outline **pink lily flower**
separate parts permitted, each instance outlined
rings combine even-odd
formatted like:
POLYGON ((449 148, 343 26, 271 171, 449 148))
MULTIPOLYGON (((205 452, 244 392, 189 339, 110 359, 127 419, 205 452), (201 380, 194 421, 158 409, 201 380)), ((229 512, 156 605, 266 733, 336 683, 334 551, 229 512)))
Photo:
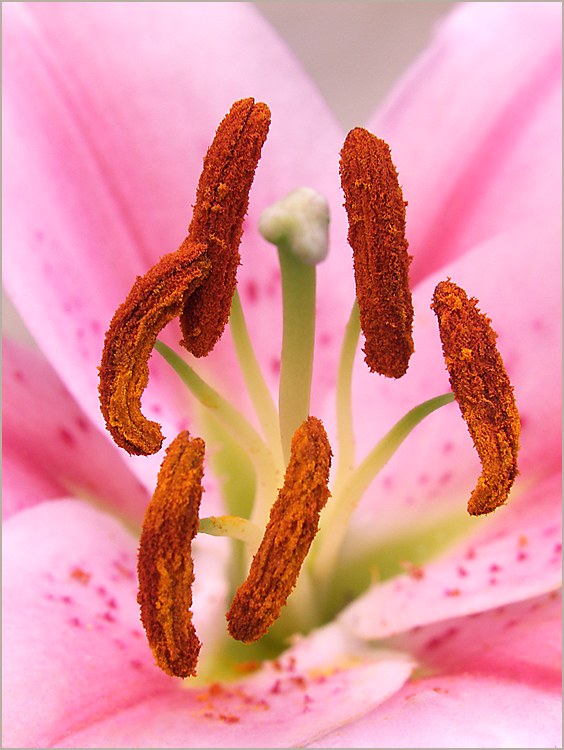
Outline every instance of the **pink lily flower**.
MULTIPOLYGON (((131 458, 114 445, 104 426, 98 403, 98 368, 107 324, 136 277, 182 241, 204 154, 219 121, 234 100, 251 95, 269 104, 273 122, 251 193, 237 286, 258 358, 272 391, 279 379, 281 318, 277 262, 256 228, 263 210, 299 185, 311 186, 327 197, 331 211, 330 254, 318 269, 317 326, 311 412, 323 419, 335 451, 334 391, 340 344, 355 291, 337 163, 344 136, 311 83, 252 5, 233 3, 15 3, 4 5, 4 63, 5 285, 41 352, 4 341, 4 746, 9 747, 556 747, 561 743, 560 308, 561 7, 554 3, 479 3, 459 6, 442 22, 429 47, 366 127, 390 143, 406 200, 415 314, 415 351, 407 374, 399 381, 384 380, 355 360, 352 405, 357 453, 361 458, 410 408, 449 389, 434 315, 428 307, 437 282, 450 276, 472 294, 492 319, 522 418, 520 474, 508 503, 486 519, 466 518, 464 507, 481 469, 456 404, 440 409, 414 431, 370 484, 350 520, 332 586, 339 604, 328 614, 301 609, 316 627, 295 620, 295 636, 274 651, 233 649, 224 628, 231 561, 227 540, 199 535, 194 543, 194 622, 202 641, 202 678, 182 681, 158 670, 140 624, 135 567, 141 518, 153 492, 161 456, 131 458), (347 591, 357 597, 344 607, 347 591)), ((144 412, 161 423, 167 440, 202 424, 202 416, 170 367, 154 355, 144 412)), ((250 414, 228 332, 201 368, 206 377, 250 414)), ((223 513, 222 484, 210 461, 205 470, 204 516, 223 513)))

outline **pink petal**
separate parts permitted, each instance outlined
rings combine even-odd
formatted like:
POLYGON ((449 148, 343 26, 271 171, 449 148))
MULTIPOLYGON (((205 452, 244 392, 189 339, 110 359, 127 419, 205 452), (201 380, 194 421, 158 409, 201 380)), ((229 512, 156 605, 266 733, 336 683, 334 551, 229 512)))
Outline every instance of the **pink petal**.
POLYGON ((486 238, 531 218, 542 224, 542 217, 558 216, 561 211, 561 5, 556 3, 466 3, 445 18, 431 44, 378 114, 369 121, 369 128, 390 142, 409 207, 407 216, 409 247, 415 258, 412 269, 415 281, 486 238))
MULTIPOLYGON (((399 689, 411 672, 412 661, 403 654, 375 651, 352 642, 337 626, 329 627, 297 642, 286 655, 247 678, 222 686, 192 687, 165 676, 155 667, 140 625, 136 599, 135 541, 117 522, 79 502, 55 501, 23 511, 6 523, 4 550, 4 729, 6 746, 115 747, 258 746, 299 744, 365 713, 399 689), (289 723, 288 715, 300 718, 289 723)), ((206 643, 212 614, 224 631, 225 589, 214 587, 213 557, 198 555, 195 561, 196 577, 204 583, 196 593, 194 608, 197 629, 206 643)))
POLYGON ((180 691, 174 695, 156 697, 74 733, 59 743, 61 747, 284 747, 298 746, 326 732, 329 727, 336 728, 367 712, 401 687, 411 672, 410 660, 390 653, 375 656, 355 654, 338 628, 330 626, 304 639, 279 659, 265 665, 258 675, 233 683, 213 683, 206 688, 180 691))
POLYGON ((467 618, 452 620, 439 626, 418 628, 405 636, 393 640, 393 646, 406 648, 419 659, 426 676, 408 683, 391 698, 365 717, 308 745, 315 747, 559 747, 561 743, 561 599, 558 594, 541 597, 467 618))
POLYGON ((562 582, 560 495, 560 477, 555 476, 525 490, 507 506, 500 509, 469 537, 443 556, 426 565, 375 586, 346 609, 338 619, 359 638, 375 639, 406 631, 413 627, 479 612, 540 595, 558 588, 562 582))
MULTIPOLYGON (((419 286, 414 294, 415 318, 414 334, 415 350, 407 375, 399 381, 386 381, 369 373, 359 358, 354 381, 355 431, 359 458, 409 409, 426 399, 450 390, 435 317, 429 307, 434 287, 439 280, 450 277, 479 300, 479 308, 489 316, 498 335, 498 345, 513 384, 522 422, 521 448, 519 458, 521 481, 527 482, 554 470, 560 463, 561 429, 560 415, 561 393, 561 239, 559 226, 548 222, 542 227, 531 223, 495 237, 459 258, 419 286)), ((451 404, 434 413, 415 429, 374 482, 362 501, 354 522, 355 533, 370 527, 373 542, 403 530, 412 530, 415 519, 423 527, 440 517, 459 509, 462 513, 481 469, 469 435, 456 404, 451 404)))
MULTIPOLYGON (((169 679, 155 665, 140 622, 137 601, 136 540, 116 521, 81 502, 62 500, 36 506, 20 513, 5 524, 3 553, 4 587, 3 609, 4 619, 4 740, 11 747, 50 746, 74 730, 153 696, 177 694, 177 681, 169 679)), ((205 584, 195 588, 196 621, 199 631, 208 633, 211 614, 216 622, 224 610, 225 587, 217 570, 218 546, 212 556, 198 547, 195 563, 205 584)))
MULTIPOLYGON (((250 313, 252 332, 271 380, 277 372, 279 351, 279 287, 274 250, 258 237, 256 226, 259 213, 269 203, 302 183, 324 191, 335 206, 341 206, 336 167, 341 134, 318 94, 257 12, 241 4, 72 4, 13 5, 5 9, 6 61, 5 188, 5 275, 9 294, 65 384, 93 419, 99 421, 96 381, 104 332, 115 309, 135 279, 163 253, 175 249, 184 237, 203 157, 219 121, 235 99, 251 95, 270 103, 274 121, 252 194, 241 272, 241 293, 250 313)), ((325 304, 327 314, 318 333, 324 341, 349 308, 353 275, 325 304)), ((161 381, 148 391, 146 409, 160 409, 163 421, 174 425, 174 409, 168 389, 161 381)), ((224 363, 232 357, 227 341, 215 357, 219 378, 232 371, 224 363)), ((337 268, 327 265, 322 274, 330 280, 342 276, 336 253, 337 268)), ((344 215, 335 220, 335 233, 344 236, 344 215)), ((319 379, 326 382, 326 368, 319 367, 319 379)))
POLYGON ((9 460, 4 466, 5 488, 3 514, 7 517, 33 503, 67 494, 71 487, 75 494, 90 497, 139 523, 150 496, 129 469, 123 453, 95 428, 60 381, 54 371, 39 354, 6 339, 3 344, 3 380, 4 390, 3 413, 3 441, 9 460))

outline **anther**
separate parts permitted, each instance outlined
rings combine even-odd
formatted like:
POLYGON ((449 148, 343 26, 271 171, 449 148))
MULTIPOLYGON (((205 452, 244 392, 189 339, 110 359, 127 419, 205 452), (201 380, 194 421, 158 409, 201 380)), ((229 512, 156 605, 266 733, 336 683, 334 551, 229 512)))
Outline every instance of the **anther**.
POLYGON ((203 170, 199 181, 192 220, 188 232, 189 241, 205 244, 212 267, 212 271, 196 293, 186 300, 181 318, 184 346, 196 357, 206 356, 213 348, 221 336, 228 320, 236 282, 237 268, 240 262, 239 247, 244 219, 248 206, 248 199, 255 172, 270 123, 270 111, 266 104, 248 98, 236 102, 220 124, 204 160, 203 170))
POLYGON ((141 396, 148 383, 149 376, 148 361, 159 333, 169 321, 180 315, 186 300, 209 273, 210 266, 204 246, 185 241, 176 252, 165 255, 143 277, 138 277, 127 297, 117 310, 106 334, 99 375, 99 393, 101 409, 108 429, 117 444, 131 454, 146 455, 157 452, 161 447, 163 439, 159 424, 145 418, 141 411, 141 396))
POLYGON ((467 296, 464 290, 449 280, 438 283, 434 293, 432 307, 437 316, 443 351, 452 389, 470 433, 482 464, 482 473, 468 503, 468 511, 472 516, 489 513, 505 502, 517 474, 517 455, 519 447, 520 421, 511 384, 496 346, 496 335, 492 328, 490 319, 477 309, 477 300, 467 296))
POLYGON ((282 489, 271 509, 270 516, 262 541, 252 561, 247 579, 237 590, 227 616, 229 633, 236 639, 245 642, 252 642, 262 637, 278 617, 296 583, 302 565, 318 529, 319 514, 325 505, 329 496, 328 484, 331 461, 331 450, 325 430, 320 420, 309 416, 296 431, 292 440, 290 457, 282 489))
POLYGON ((195 674, 200 645, 192 620, 192 586, 194 579, 191 543, 198 530, 198 519, 202 490, 203 463, 205 444, 200 438, 192 439, 186 431, 180 433, 168 448, 160 470, 154 495, 146 511, 140 541, 138 564, 139 591, 138 596, 142 622, 157 665, 169 675, 183 677, 195 674))
POLYGON ((405 374, 413 348, 412 331, 413 309, 409 284, 409 267, 411 259, 407 251, 408 244, 405 235, 405 204, 388 145, 364 128, 354 128, 347 136, 341 152, 340 172, 349 224, 348 239, 353 251, 356 292, 360 313, 360 324, 365 340, 365 361, 370 369, 388 377, 398 378, 405 374))

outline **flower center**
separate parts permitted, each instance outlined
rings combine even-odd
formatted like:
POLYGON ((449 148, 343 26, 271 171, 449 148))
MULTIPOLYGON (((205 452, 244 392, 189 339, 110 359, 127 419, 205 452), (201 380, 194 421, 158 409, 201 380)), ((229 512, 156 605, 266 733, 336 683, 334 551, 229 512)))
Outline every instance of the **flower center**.
POLYGON ((148 360, 154 347, 168 361, 212 418, 201 420, 221 446, 227 516, 199 518, 203 485, 204 441, 183 431, 169 444, 159 473, 156 490, 145 514, 139 552, 139 600, 143 624, 157 663, 168 674, 183 677, 196 674, 200 643, 192 622, 193 540, 198 532, 234 539, 235 592, 227 617, 229 636, 246 644, 258 641, 281 651, 286 636, 317 626, 333 614, 335 585, 344 538, 351 516, 372 481, 417 423, 456 398, 484 468, 467 510, 474 515, 490 512, 505 502, 517 473, 519 415, 489 321, 450 279, 437 285, 433 301, 453 392, 435 397, 411 409, 358 465, 355 459, 351 397, 353 363, 362 331, 366 363, 371 371, 395 379, 405 374, 413 351, 411 298, 403 196, 388 145, 364 129, 356 128, 346 138, 341 154, 341 177, 353 256, 356 296, 343 338, 336 390, 338 461, 329 486, 332 452, 323 424, 309 412, 315 336, 316 266, 328 255, 328 205, 314 190, 298 189, 263 213, 259 228, 264 237, 277 246, 282 279, 283 331, 278 406, 274 403, 255 354, 236 287, 239 246, 250 188, 271 119, 267 106, 247 98, 235 103, 220 125, 205 158, 187 238, 176 252, 164 256, 145 276, 138 278, 109 325, 100 370, 100 402, 105 421, 116 443, 130 453, 145 455, 159 451, 164 440, 159 425, 144 418, 140 398, 149 381, 148 360), (212 387, 178 354, 157 339, 160 330, 176 316, 181 320, 182 344, 196 357, 206 357, 219 339, 228 321, 241 371, 261 428, 257 430, 234 405, 212 387))

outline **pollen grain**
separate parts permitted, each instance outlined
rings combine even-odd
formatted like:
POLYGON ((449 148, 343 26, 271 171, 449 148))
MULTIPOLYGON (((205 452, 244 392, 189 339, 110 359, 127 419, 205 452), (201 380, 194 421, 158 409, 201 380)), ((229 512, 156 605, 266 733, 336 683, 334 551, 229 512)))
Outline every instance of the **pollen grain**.
POLYGON ((138 597, 143 625, 157 665, 169 675, 183 677, 195 674, 200 645, 192 620, 192 586, 194 578, 191 543, 198 530, 198 520, 202 491, 203 464, 205 445, 200 438, 191 439, 187 431, 179 434, 168 448, 160 470, 154 495, 146 511, 140 541, 138 561, 139 592, 138 597))
POLYGON ((405 203, 388 144, 363 128, 353 128, 346 137, 341 153, 340 173, 349 225, 348 240, 352 248, 357 299, 359 305, 361 329, 365 340, 365 360, 370 370, 397 379, 404 375, 414 349, 412 335, 413 310, 409 281, 409 269, 411 258, 407 251, 408 243, 405 237, 405 203))
POLYGON ((295 432, 292 440, 290 458, 286 471, 283 487, 271 509, 270 516, 262 541, 252 561, 247 578, 237 591, 227 614, 228 629, 233 638, 245 642, 255 641, 262 637, 278 617, 296 583, 300 570, 318 529, 319 516, 329 497, 328 484, 332 453, 325 430, 320 420, 310 415, 295 432))
POLYGON ((469 297, 462 288, 449 280, 438 283, 434 293, 432 307, 437 316, 443 351, 452 389, 470 433, 482 465, 482 473, 468 503, 468 512, 472 515, 488 514, 506 502, 511 487, 518 473, 517 456, 519 448, 520 420, 511 384, 496 345, 496 335, 492 328, 490 319, 477 309, 477 300, 469 297))

